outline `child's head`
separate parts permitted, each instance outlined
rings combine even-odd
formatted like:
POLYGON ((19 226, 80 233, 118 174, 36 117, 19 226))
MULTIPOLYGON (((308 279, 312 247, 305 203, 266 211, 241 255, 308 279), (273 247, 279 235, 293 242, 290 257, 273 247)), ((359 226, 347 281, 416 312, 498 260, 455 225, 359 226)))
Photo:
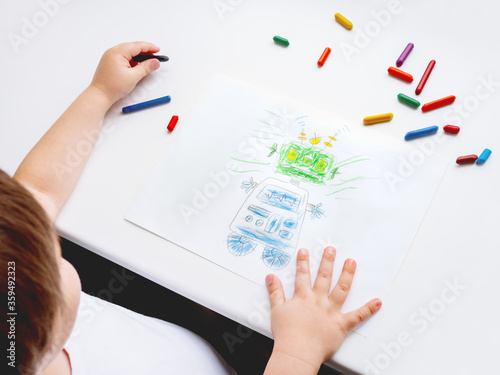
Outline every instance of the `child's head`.
POLYGON ((20 374, 34 374, 46 366, 61 350, 73 326, 79 299, 79 280, 75 270, 60 255, 60 248, 56 234, 44 210, 35 199, 32 194, 0 169, 0 269, 4 276, 0 285, 1 315, 5 317, 7 313, 14 312, 12 324, 1 324, 0 336, 8 341, 8 349, 14 342, 15 352, 15 367, 20 374))

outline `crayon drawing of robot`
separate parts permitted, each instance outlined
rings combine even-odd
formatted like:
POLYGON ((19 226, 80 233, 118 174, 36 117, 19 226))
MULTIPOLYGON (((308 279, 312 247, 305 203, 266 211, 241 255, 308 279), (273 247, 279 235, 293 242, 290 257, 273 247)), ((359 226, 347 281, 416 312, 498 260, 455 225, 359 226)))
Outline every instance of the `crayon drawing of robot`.
MULTIPOLYGON (((274 270, 280 270, 288 265, 296 248, 303 222, 308 211, 311 219, 320 218, 324 213, 320 204, 314 205, 308 202, 309 191, 299 186, 300 181, 315 184, 323 184, 334 177, 338 168, 334 168, 334 156, 324 151, 326 147, 331 147, 331 141, 336 139, 330 136, 323 149, 316 146, 319 142, 319 138, 310 139, 312 146, 305 146, 301 143, 305 138, 305 133, 300 133, 300 142, 289 142, 282 145, 275 168, 275 172, 292 178, 289 182, 282 181, 275 178, 268 178, 258 184, 251 179, 242 183, 242 187, 247 193, 251 191, 230 225, 231 232, 226 240, 229 252, 236 256, 242 256, 250 253, 260 246, 262 250, 262 259, 265 265, 274 270)), ((276 151, 278 146, 272 145, 272 151, 276 151)))

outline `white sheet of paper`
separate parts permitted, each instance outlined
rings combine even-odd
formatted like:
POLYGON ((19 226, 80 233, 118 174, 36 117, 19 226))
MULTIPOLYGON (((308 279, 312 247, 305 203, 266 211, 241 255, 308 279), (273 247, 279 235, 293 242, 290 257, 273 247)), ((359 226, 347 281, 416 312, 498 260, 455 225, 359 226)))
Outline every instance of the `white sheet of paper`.
MULTIPOLYGON (((337 248, 337 258, 334 270, 334 281, 338 278, 345 258, 354 258, 358 264, 355 280, 343 310, 349 311, 359 307, 373 297, 386 297, 449 162, 432 151, 432 143, 421 140, 411 142, 384 138, 358 126, 351 126, 331 113, 325 114, 225 78, 217 77, 209 85, 192 114, 175 129, 177 141, 161 158, 126 215, 126 219, 225 268, 263 286, 266 274, 273 272, 282 279, 288 298, 293 295, 296 253, 300 247, 309 248, 311 256, 311 272, 314 279, 324 247, 331 244, 337 248)), ((375 323, 375 317, 355 330, 366 337, 369 327, 375 323)))

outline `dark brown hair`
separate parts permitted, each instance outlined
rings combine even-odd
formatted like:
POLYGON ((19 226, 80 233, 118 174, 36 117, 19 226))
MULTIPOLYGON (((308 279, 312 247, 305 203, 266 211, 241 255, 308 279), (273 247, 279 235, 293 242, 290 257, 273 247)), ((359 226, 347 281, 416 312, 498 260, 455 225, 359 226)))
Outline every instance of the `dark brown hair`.
MULTIPOLYGON (((4 321, 0 325, 0 338, 7 341, 7 348, 11 347, 11 341, 15 343, 15 369, 7 365, 10 373, 34 374, 42 359, 49 349, 54 336, 54 321, 63 303, 58 257, 55 251, 57 236, 44 210, 29 191, 0 169, 0 273, 2 280, 0 284, 0 313, 3 321, 14 305, 15 313, 15 336, 13 340, 10 324, 4 321), (7 303, 11 298, 15 293, 15 305, 7 303), (12 275, 15 275, 15 288, 12 282, 12 275)), ((7 358, 2 352, 3 361, 11 362, 7 358)))

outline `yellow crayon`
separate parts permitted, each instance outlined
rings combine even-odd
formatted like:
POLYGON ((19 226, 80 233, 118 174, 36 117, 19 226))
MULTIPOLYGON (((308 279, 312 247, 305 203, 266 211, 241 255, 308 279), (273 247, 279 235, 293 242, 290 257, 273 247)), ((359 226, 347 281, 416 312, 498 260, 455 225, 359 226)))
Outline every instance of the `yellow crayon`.
POLYGON ((387 113, 383 114, 366 117, 363 120, 363 121, 365 125, 370 125, 382 122, 387 122, 393 119, 393 114, 391 113, 387 113))
POLYGON ((353 24, 349 20, 339 13, 336 13, 335 16, 336 21, 342 25, 344 27, 349 30, 350 30, 353 28, 353 24))

